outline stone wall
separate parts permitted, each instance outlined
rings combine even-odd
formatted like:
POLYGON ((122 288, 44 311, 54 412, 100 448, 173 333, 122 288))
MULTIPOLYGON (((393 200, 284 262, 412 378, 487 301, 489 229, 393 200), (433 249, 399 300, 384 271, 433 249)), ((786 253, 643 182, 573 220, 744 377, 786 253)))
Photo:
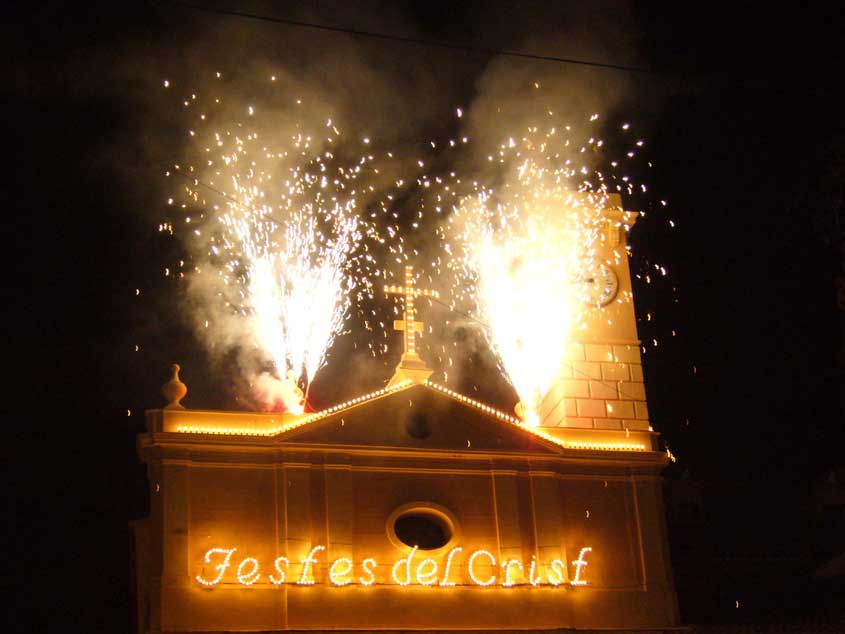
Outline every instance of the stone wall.
POLYGON ((553 427, 574 427, 578 428, 646 430, 650 427, 639 344, 605 344, 572 342, 569 347, 560 375, 542 402, 540 409, 541 425, 553 427))

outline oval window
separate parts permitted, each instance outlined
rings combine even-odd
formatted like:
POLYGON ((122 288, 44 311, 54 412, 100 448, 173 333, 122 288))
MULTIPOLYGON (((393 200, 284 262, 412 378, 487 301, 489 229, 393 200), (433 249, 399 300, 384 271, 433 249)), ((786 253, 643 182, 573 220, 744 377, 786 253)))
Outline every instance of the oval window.
POLYGON ((396 537, 404 544, 411 547, 416 546, 421 550, 435 550, 448 544, 451 538, 451 530, 447 523, 442 518, 435 514, 417 510, 402 515, 396 519, 393 526, 396 537))

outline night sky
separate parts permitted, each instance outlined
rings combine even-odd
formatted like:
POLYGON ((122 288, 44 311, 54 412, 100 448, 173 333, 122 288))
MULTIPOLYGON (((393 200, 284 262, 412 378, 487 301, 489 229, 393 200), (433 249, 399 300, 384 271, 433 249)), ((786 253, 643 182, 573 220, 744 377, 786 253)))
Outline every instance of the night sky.
MULTIPOLYGON (((162 264, 181 254, 178 241, 163 239, 157 229, 166 190, 162 173, 178 152, 172 132, 177 122, 158 97, 164 76, 189 81, 214 61, 229 73, 263 61, 284 68, 312 55, 330 77, 341 47, 354 46, 401 90, 426 92, 398 96, 394 114, 384 103, 372 106, 382 120, 395 114, 399 127, 391 143, 419 143, 453 134, 455 105, 472 105, 495 48, 631 66, 646 72, 577 67, 549 61, 519 61, 520 72, 576 80, 582 92, 620 89, 609 110, 639 126, 654 165, 647 178, 654 196, 671 202, 638 225, 631 235, 634 271, 660 261, 671 275, 655 285, 634 280, 641 339, 660 341, 643 356, 652 424, 678 457, 666 478, 695 482, 703 494, 707 522, 698 537, 719 556, 806 555, 814 546, 807 501, 819 476, 842 464, 845 306, 837 307, 837 280, 844 278, 842 209, 845 135, 840 105, 842 16, 817 7, 775 11, 774 5, 620 3, 469 2, 465 3, 345 3, 324 1, 287 3, 201 3, 208 6, 473 47, 471 51, 356 37, 204 12, 164 2, 119 9, 117 4, 38 2, 14 10, 3 26, 7 64, 2 85, 6 173, 4 322, 8 343, 4 402, 8 501, 4 545, 16 562, 8 603, 13 624, 32 618, 42 626, 92 632, 126 632, 130 626, 129 521, 147 514, 146 474, 134 451, 135 436, 143 430, 143 409, 161 406, 159 390, 173 361, 183 364, 189 407, 234 407, 232 387, 219 365, 211 365, 183 313, 184 291, 161 276, 162 264)), ((673 529, 678 589, 685 622, 737 620, 738 615, 724 611, 725 587, 691 592, 682 529, 673 529)), ((365 108, 370 87, 342 86, 345 108, 365 108)), ((323 385, 322 404, 348 396, 341 374, 336 385, 323 385)))

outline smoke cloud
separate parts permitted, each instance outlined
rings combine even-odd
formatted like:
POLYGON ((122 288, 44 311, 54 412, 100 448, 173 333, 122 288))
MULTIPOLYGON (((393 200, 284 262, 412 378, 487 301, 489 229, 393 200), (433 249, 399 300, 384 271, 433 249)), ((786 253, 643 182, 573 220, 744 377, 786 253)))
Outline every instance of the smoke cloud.
MULTIPOLYGON (((151 370, 167 361, 195 357, 195 367, 211 362, 206 395, 197 395, 197 379, 191 382, 197 401, 214 402, 218 389, 240 396, 244 391, 241 375, 257 379, 272 369, 256 351, 254 338, 223 300, 233 291, 218 276, 192 274, 214 269, 203 238, 185 230, 178 208, 166 206, 167 198, 177 200, 184 183, 162 175, 176 163, 186 165, 193 155, 198 170, 203 149, 191 135, 196 109, 181 102, 222 98, 216 113, 221 119, 244 118, 244 106, 252 104, 261 118, 260 134, 272 139, 290 134, 293 119, 306 128, 322 128, 329 113, 344 134, 336 149, 340 160, 354 156, 366 136, 373 154, 393 153, 394 160, 382 164, 382 179, 358 207, 368 211, 398 179, 405 179, 406 190, 397 192, 391 203, 399 227, 409 232, 404 254, 421 272, 426 283, 447 291, 449 282, 426 279, 434 275, 431 263, 445 259, 439 240, 433 238, 437 217, 412 231, 420 206, 411 191, 419 174, 460 172, 464 181, 495 182, 500 176, 485 158, 506 136, 529 125, 539 112, 551 109, 577 121, 593 111, 606 114, 630 101, 640 90, 631 77, 619 72, 402 44, 213 14, 163 4, 154 6, 148 23, 127 26, 128 37, 116 32, 113 40, 65 64, 69 79, 50 88, 112 102, 120 111, 121 125, 92 160, 114 175, 116 188, 126 192, 126 205, 154 228, 172 223, 175 240, 165 230, 145 252, 150 272, 138 313, 147 352, 162 342, 175 342, 184 349, 159 351, 150 362, 151 370), (440 153, 444 140, 464 136, 470 141, 457 152, 440 153), (181 335, 185 327, 201 345, 202 355, 181 335), (172 318, 176 299, 184 316, 182 324, 172 318), (454 117, 457 106, 463 107, 463 118, 454 117), (295 96, 306 106, 294 107, 295 96), (277 76, 272 90, 267 78, 277 76)), ((588 6, 559 7, 533 2, 495 6, 479 2, 450 7, 447 15, 421 17, 411 3, 370 2, 364 8, 333 0, 291 9, 272 3, 251 3, 250 12, 474 46, 636 65, 637 27, 631 16, 623 14, 618 3, 592 3, 588 6)), ((356 332, 337 341, 324 375, 317 376, 327 393, 378 386, 398 359, 398 335, 390 331, 394 300, 372 301, 356 292, 352 300, 356 313, 346 327, 356 332), (374 359, 366 337, 390 344, 388 354, 374 359), (380 316, 389 334, 358 334, 366 319, 372 328, 380 316)), ((474 385, 495 382, 496 366, 471 319, 435 303, 422 315, 435 329, 425 334, 433 354, 427 359, 454 383, 474 385)), ((404 261, 386 248, 371 254, 388 272, 400 272, 404 261)), ((23 93, 49 89, 32 77, 17 77, 23 93)), ((213 193, 205 191, 206 202, 214 203, 213 193)))
MULTIPOLYGON (((523 136, 533 136, 538 125, 543 131, 555 125, 562 131, 565 126, 572 126, 574 139, 583 135, 583 144, 592 135, 601 136, 605 129, 603 120, 612 120, 627 108, 637 95, 636 78, 627 73, 608 69, 499 56, 491 60, 475 82, 475 95, 462 114, 460 135, 472 139, 453 164, 464 179, 463 188, 457 200, 475 200, 480 190, 490 189, 497 192, 488 203, 508 202, 516 192, 526 192, 519 166, 525 155, 517 161, 512 153, 500 155, 501 147, 520 143, 523 136)), ((631 66, 640 65, 636 42, 637 27, 633 17, 619 11, 620 5, 615 4, 613 14, 600 4, 580 7, 574 11, 569 7, 538 13, 533 17, 521 16, 522 33, 510 34, 510 48, 544 55, 631 66)), ((479 386, 501 384, 500 362, 491 351, 490 317, 478 303, 478 293, 462 294, 458 291, 452 294, 458 313, 470 314, 482 320, 455 318, 429 340, 429 346, 441 352, 451 349, 450 356, 455 362, 441 368, 465 391, 479 390, 479 386)), ((479 232, 465 224, 470 218, 465 214, 456 214, 445 224, 445 240, 460 249, 460 243, 479 232)), ((570 155, 560 157, 596 169, 602 159, 598 156, 579 154, 575 144, 570 155)), ((521 298, 535 306, 537 327, 552 304, 540 298, 521 298)), ((467 271, 456 265, 457 279, 450 280, 454 287, 467 284, 467 271)), ((526 360, 529 367, 542 366, 541 359, 526 360)), ((511 252, 511 265, 519 267, 521 259, 511 252)), ((493 401, 503 398, 501 388, 498 395, 486 395, 493 401)), ((506 292, 502 284, 497 284, 499 295, 506 292)), ((518 301, 514 294, 509 301, 518 301)))

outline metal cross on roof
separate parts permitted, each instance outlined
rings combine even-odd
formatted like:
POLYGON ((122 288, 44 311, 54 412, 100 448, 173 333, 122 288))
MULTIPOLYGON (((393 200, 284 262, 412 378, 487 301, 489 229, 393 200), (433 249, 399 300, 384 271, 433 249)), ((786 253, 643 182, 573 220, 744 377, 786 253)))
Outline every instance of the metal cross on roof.
POLYGON ((396 373, 391 380, 391 384, 403 379, 423 380, 429 377, 431 373, 419 356, 416 350, 416 335, 423 332, 424 323, 416 320, 415 315, 416 311, 414 301, 418 297, 428 297, 439 298, 438 291, 418 288, 414 285, 413 272, 413 266, 405 266, 405 286, 385 285, 384 290, 387 294, 391 294, 403 296, 404 307, 402 320, 394 320, 394 330, 404 331, 404 350, 399 364, 396 369, 396 373))

